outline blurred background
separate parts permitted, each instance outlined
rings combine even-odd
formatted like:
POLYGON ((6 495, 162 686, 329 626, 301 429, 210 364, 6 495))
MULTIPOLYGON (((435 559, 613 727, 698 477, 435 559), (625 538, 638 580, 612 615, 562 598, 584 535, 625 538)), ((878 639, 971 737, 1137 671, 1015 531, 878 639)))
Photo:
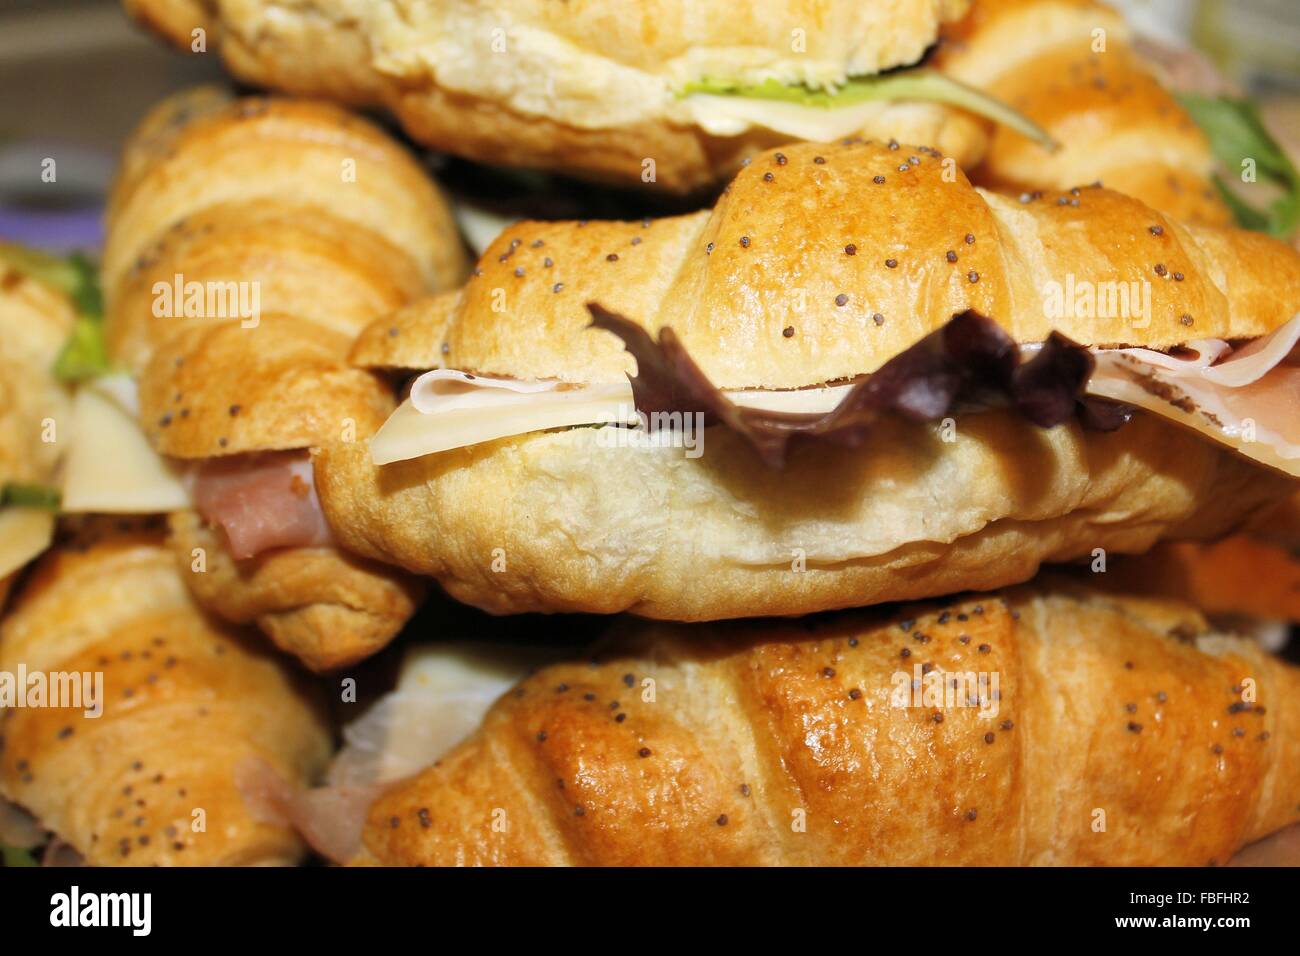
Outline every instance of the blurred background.
MULTIPOLYGON (((100 240, 100 209, 119 146, 143 113, 167 93, 197 81, 225 79, 214 54, 190 56, 167 49, 129 21, 115 0, 0 0, 0 236, 57 251, 95 248, 100 240), (42 182, 42 161, 57 157, 57 181, 42 182)), ((1257 96, 1274 135, 1296 155, 1300 155, 1300 0, 1117 0, 1133 24, 1162 45, 1197 47, 1232 89, 1257 96)))
POLYGON ((172 52, 131 23, 115 0, 0 0, 0 236, 59 251, 98 246, 100 234, 100 209, 120 144, 145 111, 167 92, 196 81, 223 78, 217 57, 188 57, 172 52), (42 161, 55 156, 57 176, 55 183, 41 181, 42 161))

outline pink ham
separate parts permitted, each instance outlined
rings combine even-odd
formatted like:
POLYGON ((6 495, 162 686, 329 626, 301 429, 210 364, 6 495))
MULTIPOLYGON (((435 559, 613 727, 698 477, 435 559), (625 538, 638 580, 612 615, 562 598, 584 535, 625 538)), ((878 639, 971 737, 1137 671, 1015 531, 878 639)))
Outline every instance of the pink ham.
POLYGON ((387 788, 382 785, 332 785, 311 789, 299 787, 288 781, 262 758, 250 757, 240 762, 235 769, 235 782, 251 815, 259 821, 296 830, 306 843, 322 856, 335 863, 346 863, 359 853, 368 808, 387 788))
POLYGON ((1251 457, 1300 477, 1300 375, 1300 313, 1285 325, 1234 350, 1227 341, 1200 340, 1177 352, 1162 353, 1144 349, 1094 349, 1095 369, 1085 389, 1091 394, 1139 406, 1187 424, 1251 457))
POLYGON ((193 487, 193 498, 198 512, 210 525, 223 529, 232 555, 237 560, 249 559, 270 549, 329 545, 331 538, 313 485, 311 461, 305 451, 290 451, 216 459, 204 463, 198 470, 193 487))

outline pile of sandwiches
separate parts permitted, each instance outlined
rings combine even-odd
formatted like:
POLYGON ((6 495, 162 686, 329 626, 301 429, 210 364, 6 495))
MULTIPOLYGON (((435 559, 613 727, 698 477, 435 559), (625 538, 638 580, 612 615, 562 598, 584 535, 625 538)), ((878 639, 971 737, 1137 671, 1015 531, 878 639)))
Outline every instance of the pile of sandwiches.
POLYGON ((1284 658, 1300 597, 1300 252, 1281 238, 1238 227, 1213 142, 1116 12, 1091 0, 945 0, 485 2, 478 0, 125 0, 141 25, 193 56, 218 57, 251 95, 210 87, 181 91, 150 111, 124 146, 95 263, 0 244, 0 841, 8 857, 90 865, 293 865, 314 857, 352 865, 1192 865, 1299 861, 1300 670, 1284 658), (502 192, 544 192, 564 176, 623 218, 532 219, 471 209, 430 172, 487 166, 502 192))

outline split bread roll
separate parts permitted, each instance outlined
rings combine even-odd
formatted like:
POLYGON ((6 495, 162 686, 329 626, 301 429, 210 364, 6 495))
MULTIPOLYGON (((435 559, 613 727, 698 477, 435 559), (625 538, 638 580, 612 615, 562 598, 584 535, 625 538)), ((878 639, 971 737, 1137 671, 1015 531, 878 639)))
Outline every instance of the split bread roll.
MULTIPOLYGON (((1140 412, 1116 431, 1087 430, 1074 421, 1044 430, 1008 409, 958 416, 952 429, 885 416, 857 448, 824 442, 792 445, 783 470, 768 468, 736 430, 706 427, 699 458, 678 447, 632 448, 610 441, 610 428, 550 428, 376 465, 363 443, 322 445, 315 459, 316 486, 333 531, 350 550, 437 578, 453 597, 492 611, 624 611, 676 621, 786 615, 1004 586, 1029 579, 1040 564, 1106 552, 1140 552, 1164 537, 1220 537, 1293 488, 1294 482, 1160 415, 1140 412)), ((1250 338, 1282 327, 1300 305, 1300 255, 1279 242, 1235 230, 1180 225, 1131 198, 1098 188, 1023 203, 979 191, 928 153, 868 144, 792 147, 759 158, 738 176, 711 212, 647 222, 523 223, 508 229, 486 253, 465 289, 378 321, 358 341, 353 356, 366 364, 408 370, 444 366, 483 376, 610 385, 637 369, 617 337, 591 328, 586 303, 597 302, 657 335, 668 328, 714 386, 762 393, 846 381, 876 370, 967 308, 993 318, 1017 343, 1038 343, 1056 329, 1083 345, 1176 346, 1192 338, 1250 338), (1048 318, 1042 290, 1049 281, 1139 282, 1151 278, 1149 322, 1118 316, 1048 318)))
MULTIPOLYGON (((76 320, 75 308, 66 293, 33 276, 23 265, 33 258, 31 253, 0 243, 0 496, 7 485, 51 486, 54 482, 64 446, 59 440, 70 416, 70 393, 54 374, 53 365, 76 320)), ((15 575, 50 542, 54 525, 53 511, 6 505, 0 499, 0 610, 4 606, 15 575)))
MULTIPOLYGON (((422 294, 450 286, 464 274, 465 255, 444 197, 411 155, 375 126, 332 105, 279 99, 243 98, 202 87, 172 98, 152 111, 128 143, 109 206, 103 273, 108 309, 106 334, 113 362, 137 378, 140 422, 155 451, 202 474, 215 463, 235 483, 242 463, 265 474, 224 495, 254 528, 278 520, 267 485, 282 494, 310 495, 310 469, 303 450, 320 442, 367 437, 393 409, 391 393, 375 376, 348 366, 345 355, 363 326, 422 294), (212 289, 229 297, 213 301, 212 289)), ((345 666, 378 650, 398 632, 422 599, 422 585, 393 569, 345 554, 312 529, 312 504, 307 501, 298 545, 232 551, 225 535, 190 512, 173 514, 171 544, 192 590, 205 608, 237 623, 254 622, 280 646, 317 671, 345 666)), ((193 494, 202 509, 202 477, 193 494)))
POLYGON ((708 185, 732 172, 743 157, 786 142, 857 135, 931 144, 966 165, 977 161, 988 137, 974 115, 938 102, 913 99, 868 101, 833 109, 794 102, 692 92, 690 84, 703 82, 805 84, 814 89, 920 62, 944 23, 962 15, 968 0, 834 0, 825 3, 777 2, 740 6, 715 0, 623 0, 555 5, 525 0, 492 4, 431 0, 317 0, 289 5, 233 0, 125 0, 131 14, 182 49, 194 49, 194 30, 202 28, 205 50, 218 49, 230 70, 244 81, 300 95, 323 96, 355 104, 383 105, 396 114, 412 137, 431 147, 492 164, 541 168, 621 183, 644 183, 680 193, 708 185))
POLYGON ((1102 596, 1063 586, 1040 585, 887 615, 859 612, 786 623, 632 626, 591 658, 544 668, 499 699, 474 735, 425 772, 385 794, 371 808, 358 864, 402 865, 1201 865, 1225 862, 1239 848, 1300 818, 1300 673, 1245 641, 1211 632, 1196 610, 1176 603, 1102 596))
POLYGON ((304 847, 291 829, 259 821, 250 811, 236 782, 241 765, 256 758, 268 763, 287 779, 308 786, 323 770, 330 754, 330 734, 316 701, 281 662, 254 646, 246 633, 208 619, 193 605, 157 526, 102 519, 40 562, 0 629, 0 669, 11 674, 42 674, 53 685, 54 674, 102 675, 101 715, 83 697, 81 707, 17 706, 4 710, 0 794, 24 807, 92 865, 224 865, 293 864, 303 856, 304 847))
POLYGON ((1228 224, 1232 218, 1212 182, 1216 162, 1203 132, 1133 49, 1131 32, 1120 13, 1092 0, 977 0, 964 18, 945 27, 935 67, 1004 101, 1046 130, 1061 147, 1053 152, 1006 126, 994 129, 987 153, 972 177, 981 186, 1008 191, 1064 189, 1099 180, 1108 187, 1140 198, 1153 207, 1183 221, 1228 224))

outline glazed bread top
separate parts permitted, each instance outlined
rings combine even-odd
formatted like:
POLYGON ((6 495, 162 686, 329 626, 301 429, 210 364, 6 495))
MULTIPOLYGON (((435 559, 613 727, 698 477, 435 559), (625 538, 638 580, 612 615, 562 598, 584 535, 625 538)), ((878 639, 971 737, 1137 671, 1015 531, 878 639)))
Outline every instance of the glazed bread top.
POLYGON ((108 237, 102 264, 103 286, 110 301, 122 279, 131 268, 147 269, 154 263, 147 253, 165 230, 189 216, 228 201, 277 200, 313 207, 377 234, 416 262, 426 283, 436 287, 451 284, 461 273, 461 250, 447 240, 455 228, 444 199, 413 157, 373 124, 332 104, 316 101, 250 97, 232 100, 221 91, 201 87, 167 99, 146 117, 126 145, 106 213, 108 237))
POLYGON ((1118 12, 1092 0, 983 0, 974 4, 964 19, 944 26, 941 42, 931 62, 934 67, 1001 100, 1040 125, 1061 145, 1052 153, 1005 127, 994 131, 991 148, 975 175, 980 184, 1006 192, 1048 187, 1065 188, 1095 179, 1186 221, 1227 224, 1232 216, 1212 183, 1216 163, 1206 136, 1156 75, 1154 64, 1146 63, 1133 48, 1131 31, 1118 12))
POLYGON ((107 213, 107 240, 102 269, 106 301, 106 338, 112 362, 138 378, 141 422, 157 452, 186 459, 305 447, 338 437, 345 429, 368 435, 391 410, 391 395, 379 380, 346 365, 347 351, 367 323, 425 293, 454 286, 464 274, 465 254, 448 205, 432 180, 404 147, 370 123, 329 103, 254 97, 233 100, 223 91, 197 87, 170 98, 151 111, 126 144, 107 213))
POLYGON ((480 373, 581 382, 617 381, 636 366, 613 334, 589 329, 587 303, 595 301, 654 332, 670 326, 712 383, 723 388, 793 388, 849 378, 872 371, 964 310, 973 309, 999 322, 1018 342, 1040 342, 1054 329, 1085 345, 1166 348, 1203 338, 1253 338, 1281 326, 1300 309, 1300 252, 1267 237, 1234 229, 1180 225, 1133 198, 1096 187, 1012 199, 974 188, 956 166, 924 148, 877 143, 800 144, 762 154, 739 173, 713 209, 677 218, 631 222, 525 222, 508 228, 484 254, 465 288, 371 325, 353 349, 354 362, 410 368, 449 367, 480 373), (1055 316, 1046 306, 1050 286, 1072 289, 1081 283, 1150 294, 1149 320, 1118 310, 1111 317, 1055 316))

